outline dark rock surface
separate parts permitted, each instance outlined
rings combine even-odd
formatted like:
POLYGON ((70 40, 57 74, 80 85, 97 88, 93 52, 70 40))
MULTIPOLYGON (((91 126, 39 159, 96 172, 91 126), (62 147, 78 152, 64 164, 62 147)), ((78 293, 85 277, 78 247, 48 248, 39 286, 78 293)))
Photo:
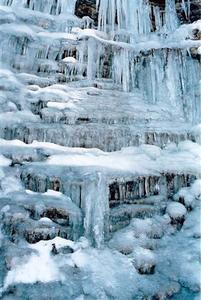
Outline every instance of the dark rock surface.
POLYGON ((93 20, 94 20, 96 25, 97 25, 98 19, 98 14, 96 8, 96 0, 79 0, 76 2, 75 15, 81 18, 84 17, 88 16, 89 17, 93 20))

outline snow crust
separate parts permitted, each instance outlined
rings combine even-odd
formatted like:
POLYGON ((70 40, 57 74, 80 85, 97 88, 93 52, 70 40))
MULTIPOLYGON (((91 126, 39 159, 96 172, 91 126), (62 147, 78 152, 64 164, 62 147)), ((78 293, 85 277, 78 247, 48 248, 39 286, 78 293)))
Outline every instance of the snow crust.
POLYGON ((31 144, 28 145, 19 141, 8 141, 1 139, 0 142, 1 147, 0 152, 4 155, 9 153, 13 153, 17 148, 21 152, 22 160, 28 149, 33 156, 37 148, 40 149, 44 155, 49 156, 44 164, 55 166, 63 166, 86 167, 90 168, 112 170, 117 173, 120 172, 138 174, 153 174, 169 172, 187 173, 200 174, 201 158, 201 147, 199 144, 189 141, 179 143, 178 146, 172 143, 162 150, 158 147, 153 145, 142 145, 138 147, 133 147, 125 148, 120 151, 109 153, 96 149, 69 148, 56 145, 49 143, 35 141, 31 144))
POLYGON ((171 149, 164 149, 163 151, 158 147, 149 145, 145 145, 135 148, 134 147, 126 148, 118 152, 111 153, 94 153, 89 151, 85 154, 79 155, 76 152, 72 155, 53 155, 48 159, 47 163, 53 165, 80 166, 86 166, 110 169, 114 170, 139 174, 145 174, 161 172, 172 172, 176 171, 183 172, 192 172, 199 173, 201 165, 200 166, 201 159, 200 155, 201 151, 200 145, 187 141, 178 145, 178 147, 175 146, 171 149))

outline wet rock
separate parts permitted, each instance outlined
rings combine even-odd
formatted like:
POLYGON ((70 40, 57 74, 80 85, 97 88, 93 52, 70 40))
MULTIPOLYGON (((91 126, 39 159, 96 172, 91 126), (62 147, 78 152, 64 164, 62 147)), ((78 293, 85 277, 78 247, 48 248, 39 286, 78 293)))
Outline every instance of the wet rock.
POLYGON ((59 249, 59 253, 65 254, 69 254, 74 252, 74 249, 72 247, 68 246, 64 247, 63 247, 59 249))
POLYGON ((75 10, 75 15, 81 18, 84 17, 88 16, 89 17, 93 20, 94 20, 96 26, 98 23, 98 14, 96 8, 96 0, 77 0, 75 10))
POLYGON ((69 226, 69 214, 66 210, 59 208, 51 207, 53 208, 47 208, 41 215, 41 217, 46 217, 57 223, 59 223, 63 225, 69 226))
POLYGON ((109 199, 110 207, 114 207, 119 205, 120 204, 131 204, 138 203, 138 201, 135 201, 145 197, 149 197, 154 195, 158 195, 160 191, 159 190, 159 183, 160 177, 154 176, 151 176, 147 177, 138 177, 133 180, 134 181, 120 182, 116 181, 113 183, 109 185, 109 199))
MULTIPOLYGON (((176 0, 176 4, 177 12, 178 16, 183 23, 187 23, 196 21, 200 19, 201 19, 201 5, 200 0, 191 0, 190 3, 190 11, 189 16, 185 14, 185 13, 182 6, 182 0, 176 0)), ((165 0, 149 0, 150 3, 158 6, 163 10, 165 9, 165 0)), ((185 2, 187 2, 186 0, 185 2)))
MULTIPOLYGON (((23 237, 31 244, 33 244, 42 240, 50 240, 58 236, 67 239, 72 239, 72 235, 70 230, 68 229, 70 228, 57 227, 59 226, 51 227, 36 227, 35 229, 33 225, 29 228, 23 231, 21 234, 22 238, 23 237)), ((20 235, 20 234, 21 233, 17 234, 20 235)))
POLYGON ((72 203, 70 199, 60 193, 57 195, 53 195, 49 192, 50 195, 30 194, 19 192, 14 195, 10 194, 10 198, 1 199, 1 204, 3 207, 1 211, 1 218, 2 230, 9 238, 12 242, 17 242, 21 239, 25 239, 30 243, 35 243, 41 240, 47 240, 52 239, 58 236, 72 240, 80 236, 80 229, 82 222, 82 218, 80 210, 76 205, 72 203), (7 202, 7 206, 3 205, 7 202))
POLYGON ((58 251, 55 244, 52 244, 51 254, 56 255, 58 254, 58 251))

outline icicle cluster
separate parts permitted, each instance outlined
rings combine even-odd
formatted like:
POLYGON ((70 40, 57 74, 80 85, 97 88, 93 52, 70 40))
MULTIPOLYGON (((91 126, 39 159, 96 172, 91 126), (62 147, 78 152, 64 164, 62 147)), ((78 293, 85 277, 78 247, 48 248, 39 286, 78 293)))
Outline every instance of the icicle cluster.
POLYGON ((76 0, 56 0, 58 1, 52 0, 45 0, 41 1, 35 0, 0 0, 0 5, 12 6, 17 8, 21 7, 28 8, 33 10, 51 14, 54 15, 58 15, 62 13, 72 13, 74 12, 75 4, 76 0))
MULTIPOLYGON (((162 11, 158 6, 153 6, 146 0, 135 1, 123 0, 97 0, 97 8, 99 12, 99 30, 106 32, 116 43, 116 47, 113 46, 111 64, 111 75, 115 84, 120 87, 126 92, 139 88, 144 94, 145 99, 150 103, 167 102, 174 106, 180 107, 183 114, 188 121, 195 123, 199 121, 201 109, 200 108, 200 89, 199 84, 200 72, 199 63, 192 59, 189 51, 190 45, 180 49, 180 40, 175 41, 174 34, 180 24, 177 15, 175 1, 171 0, 166 0, 165 5, 165 10, 162 11), (146 49, 146 43, 152 45, 152 50, 146 49), (139 42, 144 42, 142 49, 138 49, 139 42), (167 42, 174 40, 174 46, 167 42)), ((187 17, 190 15, 190 1, 182 1, 182 7, 187 17)), ((100 60, 99 55, 97 60, 100 60)))

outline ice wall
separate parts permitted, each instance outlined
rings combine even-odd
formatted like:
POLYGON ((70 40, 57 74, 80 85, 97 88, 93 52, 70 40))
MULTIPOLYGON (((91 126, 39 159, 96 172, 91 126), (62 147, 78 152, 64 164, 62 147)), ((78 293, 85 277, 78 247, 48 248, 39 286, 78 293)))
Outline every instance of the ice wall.
POLYGON ((142 55, 136 55, 125 49, 122 49, 116 52, 113 61, 113 77, 115 82, 119 85, 121 85, 124 91, 134 90, 134 88, 138 88, 144 92, 145 99, 151 104, 155 104, 162 101, 173 106, 181 108, 186 119, 194 124, 200 120, 200 85, 199 80, 200 68, 199 63, 190 58, 186 50, 174 49, 158 49, 149 51, 146 56, 142 55))
MULTIPOLYGON (((186 120, 197 124, 200 120, 200 71, 199 62, 191 57, 191 49, 201 46, 200 41, 195 40, 192 33, 196 26, 180 26, 175 7, 175 1, 166 0, 164 10, 146 0, 135 1, 123 0, 97 0, 97 9, 99 16, 97 29, 90 17, 85 17, 81 20, 73 15, 76 1, 49 1, 10 1, 0 0, 0 10, 2 22, 0 26, 1 41, 0 52, 0 61, 14 70, 21 72, 30 73, 44 77, 48 77, 57 82, 81 81, 86 79, 90 81, 108 79, 112 80, 116 88, 128 92, 138 89, 143 94, 146 101, 152 104, 164 102, 179 108, 186 120)), ((190 8, 189 2, 183 1, 182 6, 184 11, 188 16, 190 8)))
MULTIPOLYGON (((135 88, 139 88, 143 92, 145 97, 149 103, 156 103, 162 101, 169 103, 174 106, 180 107, 186 119, 191 122, 198 122, 200 118, 200 68, 199 63, 191 58, 190 50, 191 46, 186 39, 179 27, 179 21, 176 12, 175 1, 170 0, 166 0, 165 5, 165 10, 161 11, 159 7, 153 6, 146 1, 118 1, 100 0, 96 2, 99 10, 99 30, 107 31, 109 35, 116 43, 113 51, 112 70, 112 78, 117 85, 121 86, 124 91, 131 91, 135 88), (181 44, 185 39, 186 45, 181 44)), ((187 16, 190 12, 190 4, 183 1, 182 6, 187 16)))

